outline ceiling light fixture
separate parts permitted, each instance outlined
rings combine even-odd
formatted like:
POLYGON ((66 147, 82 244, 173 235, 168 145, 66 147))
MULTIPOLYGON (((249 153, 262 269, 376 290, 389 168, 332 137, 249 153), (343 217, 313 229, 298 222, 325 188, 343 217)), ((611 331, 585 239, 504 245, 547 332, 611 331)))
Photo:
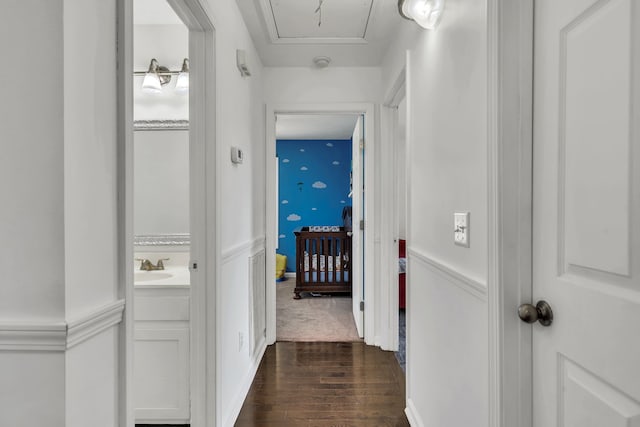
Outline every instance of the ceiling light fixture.
POLYGON ((133 73, 137 76, 144 75, 142 87, 142 92, 158 94, 162 92, 162 88, 168 84, 171 80, 173 75, 177 75, 176 90, 179 92, 188 92, 189 84, 189 61, 185 58, 183 62, 182 69, 179 71, 170 71, 167 67, 161 66, 155 58, 153 58, 150 63, 148 70, 147 72, 139 71, 133 73))
POLYGON ((398 9, 401 16, 406 19, 413 20, 422 27, 426 29, 435 29, 439 22, 444 8, 444 0, 398 0, 398 9))
POLYGON ((331 62, 331 58, 326 56, 318 56, 313 58, 313 62, 317 68, 324 68, 328 67, 329 63, 331 62))

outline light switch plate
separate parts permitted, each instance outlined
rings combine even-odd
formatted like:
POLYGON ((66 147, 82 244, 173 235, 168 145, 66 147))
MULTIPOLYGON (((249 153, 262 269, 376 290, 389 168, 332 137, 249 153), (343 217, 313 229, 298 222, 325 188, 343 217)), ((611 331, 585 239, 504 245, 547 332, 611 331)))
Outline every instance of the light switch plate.
POLYGON ((470 212, 454 212, 454 243, 459 246, 468 247, 470 246, 470 212))

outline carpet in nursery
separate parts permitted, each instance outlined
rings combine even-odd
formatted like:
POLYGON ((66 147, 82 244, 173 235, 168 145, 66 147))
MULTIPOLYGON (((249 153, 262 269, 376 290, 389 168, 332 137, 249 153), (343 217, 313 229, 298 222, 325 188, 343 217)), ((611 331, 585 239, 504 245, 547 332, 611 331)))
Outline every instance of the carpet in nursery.
POLYGON ((294 300, 295 278, 289 278, 285 281, 276 283, 277 293, 277 324, 276 337, 277 341, 322 342, 341 342, 362 341, 358 336, 352 312, 352 300, 350 296, 338 295, 331 295, 313 296, 309 293, 302 293, 302 299, 294 300))

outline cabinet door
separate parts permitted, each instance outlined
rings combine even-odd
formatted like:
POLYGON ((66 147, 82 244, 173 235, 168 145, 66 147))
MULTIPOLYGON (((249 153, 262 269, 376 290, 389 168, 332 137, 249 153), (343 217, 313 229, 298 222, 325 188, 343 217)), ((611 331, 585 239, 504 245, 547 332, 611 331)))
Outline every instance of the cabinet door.
POLYGON ((168 423, 183 422, 188 424, 190 419, 189 396, 189 328, 165 329, 145 329, 137 328, 135 332, 135 346, 134 373, 135 377, 134 390, 135 404, 136 410, 135 415, 137 423, 166 421, 168 423))

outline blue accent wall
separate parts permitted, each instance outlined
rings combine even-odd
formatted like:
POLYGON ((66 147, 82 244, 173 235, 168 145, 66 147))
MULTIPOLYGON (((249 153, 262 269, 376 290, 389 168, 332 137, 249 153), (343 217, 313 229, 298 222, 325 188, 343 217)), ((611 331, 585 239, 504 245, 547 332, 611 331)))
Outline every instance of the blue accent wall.
POLYGON ((287 271, 295 272, 295 236, 293 232, 297 227, 320 225, 342 225, 342 207, 351 205, 351 200, 348 196, 350 189, 350 178, 352 150, 351 139, 348 140, 277 140, 276 148, 279 164, 279 247, 277 252, 287 256, 287 271))

